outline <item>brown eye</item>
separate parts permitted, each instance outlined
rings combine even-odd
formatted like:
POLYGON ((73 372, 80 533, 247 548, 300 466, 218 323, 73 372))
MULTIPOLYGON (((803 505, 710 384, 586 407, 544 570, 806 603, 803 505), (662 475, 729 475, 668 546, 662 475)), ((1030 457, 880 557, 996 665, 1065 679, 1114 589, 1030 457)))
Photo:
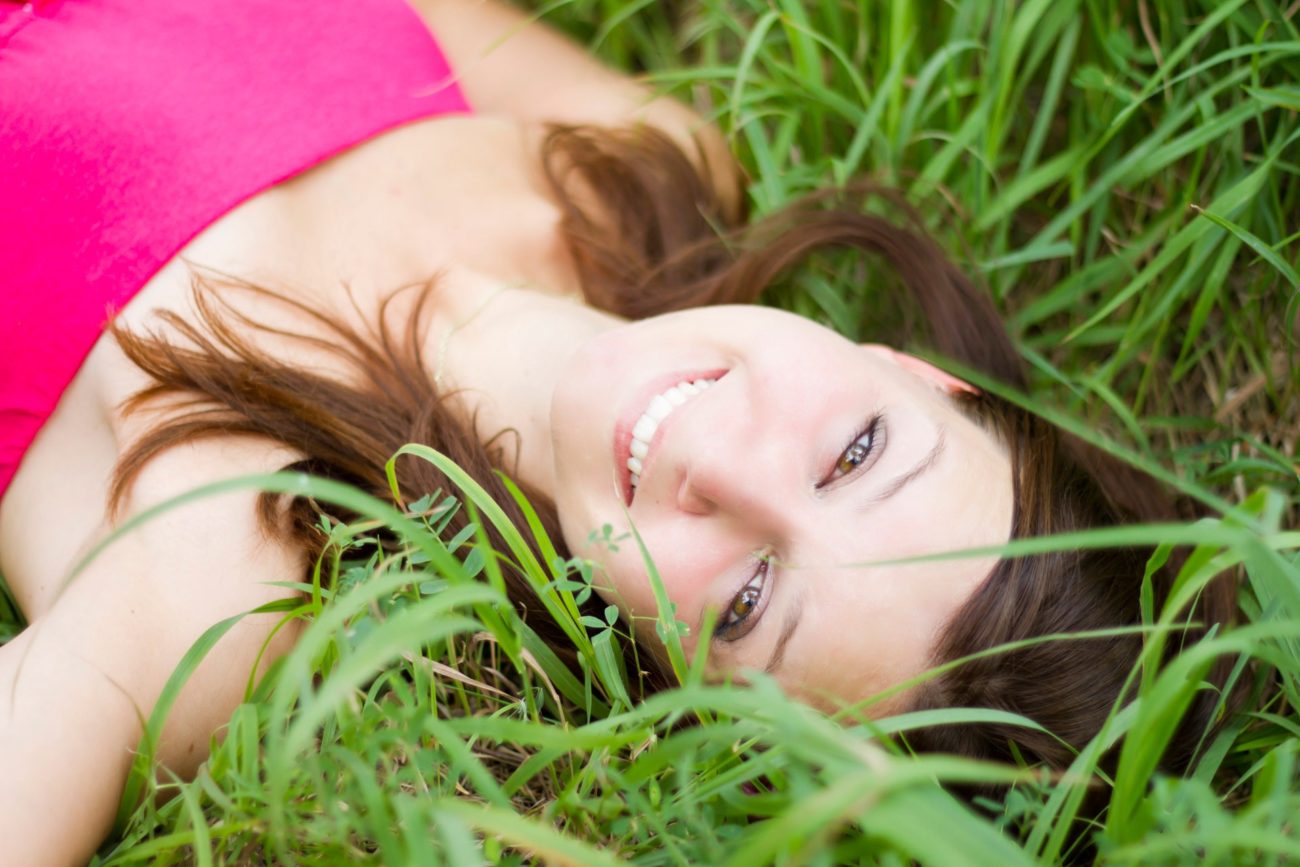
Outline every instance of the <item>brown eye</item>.
POLYGON ((871 419, 866 428, 859 432, 836 460, 831 471, 825 479, 818 486, 823 487, 841 479, 871 461, 878 450, 882 447, 883 439, 882 416, 878 415, 871 419))
POLYGON ((733 601, 728 613, 733 621, 740 620, 746 617, 755 609, 760 598, 759 588, 753 587, 746 587, 733 601))
POLYGON ((864 462, 871 452, 870 432, 849 446, 842 454, 836 464, 836 470, 845 475, 864 462))
POLYGON ((727 641, 734 641, 746 634, 756 626, 759 619, 755 614, 762 604, 767 581, 769 563, 764 560, 751 580, 732 600, 722 612, 715 633, 716 638, 727 641))

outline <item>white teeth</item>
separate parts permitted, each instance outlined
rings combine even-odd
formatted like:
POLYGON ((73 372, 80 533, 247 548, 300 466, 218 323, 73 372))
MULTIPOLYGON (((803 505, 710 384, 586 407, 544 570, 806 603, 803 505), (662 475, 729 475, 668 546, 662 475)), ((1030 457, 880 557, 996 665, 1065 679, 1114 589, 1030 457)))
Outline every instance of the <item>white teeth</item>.
POLYGON ((638 439, 647 444, 652 437, 659 423, 647 415, 643 415, 638 421, 634 427, 632 432, 634 440, 638 439))
POLYGON ((674 407, 663 395, 656 395, 650 402, 645 413, 656 421, 661 421, 671 413, 674 407))
POLYGON ((683 381, 651 399, 650 404, 634 426, 629 450, 631 455, 627 463, 632 487, 636 488, 639 483, 642 463, 648 452, 648 447, 659 425, 675 408, 684 404, 691 397, 700 393, 717 381, 713 379, 699 379, 692 381, 683 381))

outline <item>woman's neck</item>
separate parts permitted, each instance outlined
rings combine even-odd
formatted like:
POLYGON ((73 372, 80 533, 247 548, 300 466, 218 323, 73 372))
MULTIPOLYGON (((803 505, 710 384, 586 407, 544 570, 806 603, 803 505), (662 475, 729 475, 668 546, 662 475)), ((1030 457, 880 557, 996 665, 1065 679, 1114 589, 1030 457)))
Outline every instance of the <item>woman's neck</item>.
POLYGON ((479 438, 503 449, 505 471, 517 480, 551 497, 556 487, 551 439, 551 397, 573 352, 598 333, 622 323, 617 317, 595 309, 578 299, 548 293, 522 283, 505 283, 479 275, 461 272, 445 274, 439 281, 423 353, 442 395, 479 438))

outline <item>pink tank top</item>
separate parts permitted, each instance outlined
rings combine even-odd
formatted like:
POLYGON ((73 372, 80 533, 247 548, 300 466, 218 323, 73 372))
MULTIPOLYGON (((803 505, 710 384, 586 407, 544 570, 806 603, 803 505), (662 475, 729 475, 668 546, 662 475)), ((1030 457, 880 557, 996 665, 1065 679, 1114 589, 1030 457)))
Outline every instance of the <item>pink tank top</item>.
POLYGON ((27 3, 0 0, 0 498, 23 456, 110 318, 196 234, 243 200, 387 129, 428 116, 470 110, 441 51, 417 14, 401 0, 42 0, 27 3))

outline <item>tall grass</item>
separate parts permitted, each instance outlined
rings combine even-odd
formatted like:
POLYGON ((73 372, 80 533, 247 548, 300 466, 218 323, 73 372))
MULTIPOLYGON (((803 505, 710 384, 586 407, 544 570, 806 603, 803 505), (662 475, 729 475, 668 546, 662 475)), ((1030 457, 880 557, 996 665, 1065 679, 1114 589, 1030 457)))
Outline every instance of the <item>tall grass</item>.
MULTIPOLYGON (((905 752, 891 736, 933 721, 1005 718, 991 711, 949 710, 877 720, 829 719, 783 697, 770 681, 740 689, 701 682, 699 661, 673 655, 682 686, 635 702, 637 674, 621 665, 626 628, 614 619, 578 615, 591 578, 585 563, 534 560, 523 541, 533 530, 505 526, 510 551, 488 551, 479 534, 441 534, 449 510, 470 508, 479 524, 503 519, 476 487, 427 493, 406 512, 322 482, 279 476, 240 483, 313 492, 392 526, 409 544, 402 555, 381 555, 356 528, 337 528, 319 580, 283 607, 313 623, 290 656, 247 697, 195 781, 154 780, 145 749, 102 863, 447 863, 840 864, 1011 864, 1097 858, 1108 863, 1281 863, 1300 860, 1300 711, 1300 478, 1295 457, 1300 433, 1300 242, 1300 9, 1267 0, 955 0, 932 4, 893 0, 710 0, 688 3, 574 1, 549 4, 543 13, 606 58, 693 102, 723 126, 749 173, 751 206, 766 212, 804 192, 864 175, 903 188, 943 241, 1001 304, 1034 373, 1034 408, 1162 473, 1216 516, 1184 527, 1100 531, 1046 543, 1063 546, 1143 540, 1195 547, 1179 583, 1183 597, 1224 571, 1239 579, 1245 623, 1189 649, 1165 667, 1139 663, 1137 700, 1118 712, 1065 776, 905 752), (1201 746, 1195 766, 1181 779, 1153 773, 1163 747, 1212 659, 1234 655, 1260 700, 1201 746), (582 668, 577 677, 521 622, 501 592, 501 569, 526 573, 571 638, 582 668), (942 783, 1011 783, 1010 795, 975 811, 948 794, 942 783), (1080 832, 1080 808, 1090 781, 1109 793, 1109 810, 1080 832), (1098 753, 1123 738, 1115 774, 1094 780, 1098 753)), ((829 260, 793 278, 769 299, 863 338, 887 283, 858 264, 829 260)), ((1153 649, 1176 611, 1149 611, 1147 643, 1153 649)))

